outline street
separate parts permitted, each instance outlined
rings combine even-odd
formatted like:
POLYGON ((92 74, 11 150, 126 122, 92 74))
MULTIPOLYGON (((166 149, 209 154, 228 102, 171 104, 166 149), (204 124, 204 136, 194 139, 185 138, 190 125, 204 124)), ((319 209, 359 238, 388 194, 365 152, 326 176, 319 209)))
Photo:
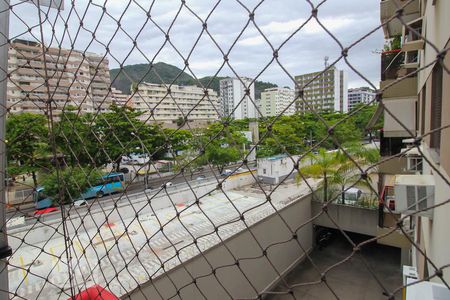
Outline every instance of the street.
MULTIPOLYGON (((274 209, 266 200, 264 196, 227 190, 226 194, 222 192, 211 193, 204 197, 198 205, 192 205, 194 199, 186 199, 184 203, 157 210, 152 213, 145 213, 117 222, 105 222, 102 226, 78 231, 76 235, 70 235, 70 258, 68 262, 65 250, 67 246, 64 237, 56 236, 51 239, 42 238, 41 242, 32 242, 34 231, 25 237, 27 243, 18 248, 9 261, 9 269, 10 291, 17 291, 18 295, 27 299, 43 298, 48 299, 70 298, 68 287, 69 269, 72 270, 72 284, 82 290, 95 284, 108 285, 110 290, 118 296, 178 265, 182 262, 219 243, 223 240, 274 213, 274 209), (239 217, 245 212, 245 225, 239 217), (219 227, 216 234, 214 227, 219 227), (195 245, 192 240, 198 241, 195 245)), ((271 203, 278 209, 290 204, 288 200, 310 192, 306 184, 298 186, 294 184, 292 188, 281 191, 271 203)), ((310 181, 313 185, 318 182, 310 181)))

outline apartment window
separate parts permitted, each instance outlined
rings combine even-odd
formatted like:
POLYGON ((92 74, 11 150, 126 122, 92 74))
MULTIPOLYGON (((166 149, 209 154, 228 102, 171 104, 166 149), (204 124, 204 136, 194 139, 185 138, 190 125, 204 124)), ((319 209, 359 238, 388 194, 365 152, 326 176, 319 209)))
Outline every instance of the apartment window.
MULTIPOLYGON (((430 126, 430 130, 437 129, 441 127, 442 112, 442 90, 443 72, 441 64, 437 63, 433 69, 432 76, 432 90, 431 107, 430 126)), ((441 135, 441 131, 438 130, 430 135, 430 147, 439 153, 441 135)))

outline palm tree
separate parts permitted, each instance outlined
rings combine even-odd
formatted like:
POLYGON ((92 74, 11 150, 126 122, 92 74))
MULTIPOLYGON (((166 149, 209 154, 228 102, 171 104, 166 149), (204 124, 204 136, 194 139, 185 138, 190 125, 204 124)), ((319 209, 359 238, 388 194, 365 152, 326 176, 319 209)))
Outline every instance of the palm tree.
MULTIPOLYGON (((346 186, 370 186, 370 178, 364 181, 360 181, 360 174, 355 172, 359 166, 363 166, 369 164, 373 164, 379 160, 379 154, 378 150, 374 148, 364 147, 359 144, 350 144, 345 147, 346 154, 341 150, 329 152, 322 149, 316 154, 310 155, 311 159, 311 163, 301 168, 300 173, 305 176, 323 179, 322 184, 324 192, 324 202, 328 202, 332 197, 333 188, 338 187, 341 195, 342 204, 345 204, 345 194, 346 186), (351 156, 353 160, 348 157, 351 156)), ((297 176, 297 182, 301 182, 302 178, 299 173, 297 176)))
MULTIPOLYGON (((308 155, 310 159, 310 164, 301 167, 299 173, 303 174, 302 175, 314 178, 323 178, 322 184, 324 192, 324 202, 327 202, 329 193, 328 189, 330 176, 339 164, 339 159, 336 152, 328 152, 324 149, 319 149, 318 154, 312 154, 308 155)), ((298 173, 296 178, 298 183, 301 182, 302 178, 298 173)))

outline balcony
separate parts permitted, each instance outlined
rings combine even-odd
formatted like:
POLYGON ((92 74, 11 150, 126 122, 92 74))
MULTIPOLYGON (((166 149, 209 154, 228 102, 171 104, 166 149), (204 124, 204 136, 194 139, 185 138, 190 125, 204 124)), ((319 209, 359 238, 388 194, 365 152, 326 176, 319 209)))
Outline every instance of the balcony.
MULTIPOLYGON (((396 15, 397 9, 403 7, 407 2, 403 0, 383 0, 380 4, 380 19, 383 24, 383 28, 384 34, 386 39, 391 38, 397 35, 402 35, 403 25, 397 18, 389 19, 396 15)), ((407 22, 417 19, 420 15, 420 0, 415 0, 410 3, 403 8, 403 20, 407 22)))
POLYGON ((409 27, 404 26, 403 30, 403 34, 402 41, 403 39, 402 51, 404 52, 408 52, 420 50, 424 49, 424 41, 418 34, 422 35, 422 18, 420 18, 415 20, 408 23, 407 24, 409 27))
MULTIPOLYGON (((393 186, 386 185, 383 190, 381 195, 382 203, 384 203, 384 209, 378 213, 383 214, 379 218, 379 223, 377 229, 377 236, 383 236, 378 241, 379 244, 381 244, 399 248, 407 248, 411 247, 410 241, 400 229, 394 229, 397 227, 397 223, 402 216, 398 213, 395 212, 395 195, 393 186)), ((413 233, 413 228, 414 224, 410 219, 406 219, 403 223, 403 229, 406 233, 411 234, 413 233)))
POLYGON ((404 53, 399 49, 383 52, 381 56, 381 76, 380 89, 383 90, 383 97, 386 98, 413 97, 417 97, 417 78, 414 73, 410 77, 406 77, 410 74, 417 68, 419 57, 417 51, 404 53))

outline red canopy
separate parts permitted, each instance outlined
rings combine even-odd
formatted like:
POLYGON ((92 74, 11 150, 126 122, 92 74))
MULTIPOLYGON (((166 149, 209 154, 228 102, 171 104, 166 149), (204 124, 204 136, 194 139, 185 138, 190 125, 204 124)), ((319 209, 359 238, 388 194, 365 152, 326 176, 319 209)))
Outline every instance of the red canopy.
POLYGON ((77 295, 72 298, 67 299, 69 300, 119 300, 119 298, 114 295, 101 286, 99 285, 95 285, 83 291, 77 295))

